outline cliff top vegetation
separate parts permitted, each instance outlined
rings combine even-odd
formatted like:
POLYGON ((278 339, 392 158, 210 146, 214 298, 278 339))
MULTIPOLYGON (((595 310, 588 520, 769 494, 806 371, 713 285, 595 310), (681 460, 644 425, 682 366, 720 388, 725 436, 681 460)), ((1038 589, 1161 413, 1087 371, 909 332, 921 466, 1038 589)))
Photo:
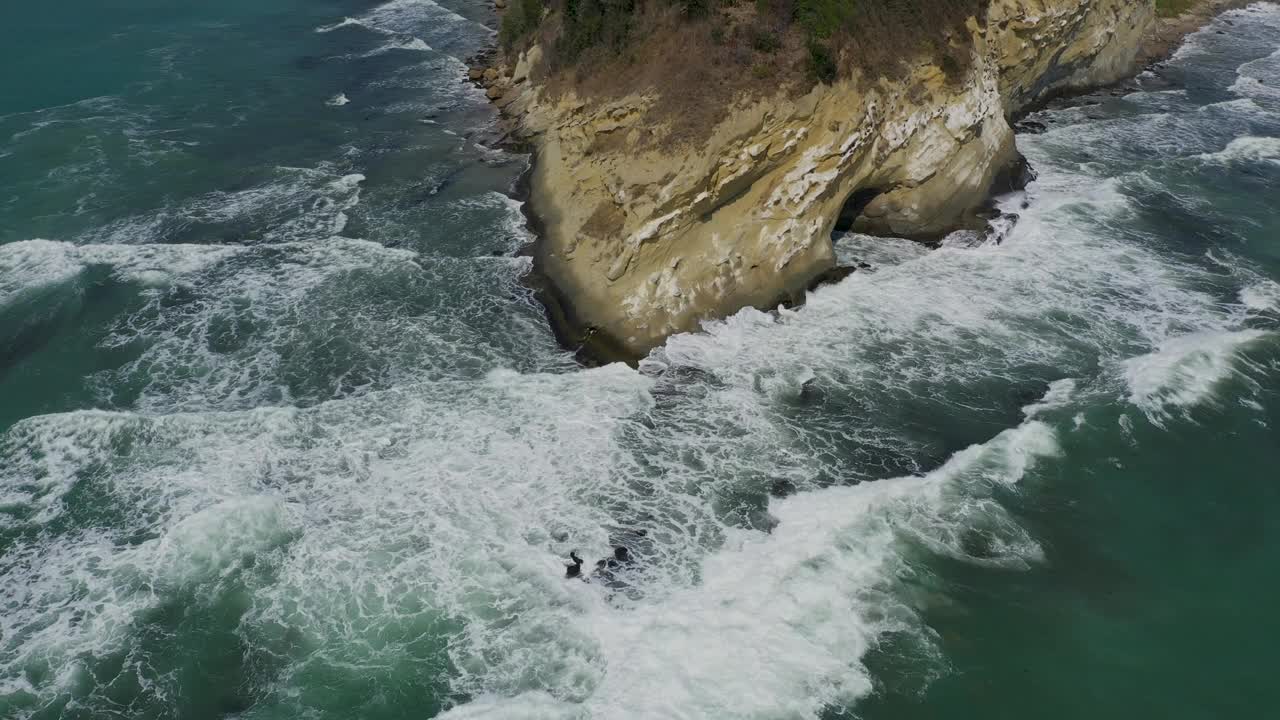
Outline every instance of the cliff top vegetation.
POLYGON ((1155 0, 1155 6, 1157 14, 1161 17, 1167 18, 1176 17, 1193 8, 1196 4, 1196 0, 1155 0))
POLYGON ((840 72, 857 67, 874 74, 892 74, 897 63, 922 52, 953 65, 956 72, 967 59, 968 38, 963 26, 966 19, 984 12, 987 0, 723 0, 513 0, 503 18, 500 40, 508 51, 536 41, 541 43, 554 71, 598 69, 616 59, 637 60, 637 47, 661 35, 679 35, 682 49, 671 61, 718 64, 727 59, 755 77, 793 76, 796 69, 813 81, 832 82, 840 72))
POLYGON ((962 75, 969 60, 971 36, 964 23, 971 17, 982 17, 990 0, 508 0, 499 39, 509 56, 535 43, 543 47, 546 75, 538 79, 552 89, 571 85, 578 94, 615 96, 654 90, 660 99, 657 111, 668 118, 670 139, 679 139, 683 129, 705 128, 725 112, 731 98, 789 90, 799 93, 857 71, 871 77, 895 77, 913 60, 927 57, 955 79, 962 75))

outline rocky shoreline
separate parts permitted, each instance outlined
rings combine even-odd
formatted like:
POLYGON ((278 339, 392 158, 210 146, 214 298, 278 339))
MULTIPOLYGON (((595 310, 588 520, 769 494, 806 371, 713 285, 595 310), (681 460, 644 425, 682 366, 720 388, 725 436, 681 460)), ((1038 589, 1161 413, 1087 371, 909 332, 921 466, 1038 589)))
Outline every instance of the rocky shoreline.
POLYGON ((1259 0, 1197 0, 1185 12, 1177 16, 1158 18, 1156 25, 1144 40, 1139 50, 1138 61, 1142 67, 1149 68, 1162 62, 1181 45, 1186 36, 1202 28, 1218 15, 1226 11, 1247 6, 1259 0))
MULTIPOLYGON (((701 318, 725 316, 746 305, 765 308, 802 303, 806 292, 820 284, 841 279, 857 269, 836 266, 830 252, 830 229, 851 191, 837 188, 812 207, 805 205, 790 210, 790 217, 802 218, 807 213, 827 218, 815 226, 804 226, 803 235, 783 235, 785 257, 776 263, 778 269, 759 274, 760 260, 778 260, 777 251, 760 247, 762 243, 738 253, 733 273, 723 272, 723 266, 733 263, 731 254, 719 260, 709 257, 709 250, 722 247, 720 233, 732 230, 740 220, 721 208, 740 199, 742 193, 771 187, 762 173, 753 173, 745 188, 722 193, 730 198, 709 205, 702 199, 722 186, 701 185, 701 193, 694 197, 698 173, 721 173, 717 170, 698 170, 690 175, 695 183, 684 200, 669 201, 666 214, 646 200, 647 209, 637 213, 619 203, 626 214, 648 217, 648 224, 632 223, 630 237, 637 242, 624 241, 626 221, 595 222, 605 205, 596 206, 594 214, 587 218, 574 200, 565 211, 565 187, 611 181, 608 173, 587 178, 575 172, 572 146, 577 146, 581 164, 601 163, 600 137, 616 140, 615 132, 628 132, 633 139, 637 128, 636 116, 643 116, 644 106, 615 104, 596 109, 573 97, 570 107, 539 105, 530 77, 539 60, 536 46, 511 62, 494 49, 472 60, 468 76, 502 112, 501 122, 502 142, 532 151, 531 166, 516 190, 536 241, 527 251, 536 261, 527 282, 544 306, 557 339, 587 364, 618 361, 635 362, 671 333, 694 329, 701 318), (637 259, 648 247, 673 243, 682 250, 674 254, 668 246, 654 258, 637 259), (696 227, 714 220, 718 210, 728 219, 710 234, 696 227), (590 262, 596 269, 577 267, 584 248, 598 258, 590 262), (691 215, 696 221, 692 230, 672 228, 676 220, 691 215), (598 241, 589 236, 593 223, 604 228, 598 241), (753 253, 757 263, 747 269, 742 253, 753 253), (628 317, 619 320, 614 304, 626 306, 628 317), (627 293, 617 291, 617 285, 625 285, 629 271, 632 275, 627 293), (687 267, 700 262, 714 272, 711 276, 696 267, 687 267), (634 318, 648 314, 664 324, 650 326, 651 317, 634 318), (553 155, 549 162, 539 155, 544 151, 553 155), (792 263, 799 257, 808 257, 798 267, 792 263), (580 213, 565 223, 564 214, 580 213), (575 144, 582 135, 591 142, 575 144), (689 298, 694 293, 702 293, 698 299, 689 298), (638 266, 640 279, 633 278, 638 266)), ((1128 60, 1100 44, 1085 53, 1084 61, 1106 69, 1083 72, 1080 64, 1056 64, 1068 46, 1065 42, 1050 65, 1040 65, 1041 76, 1063 75, 1049 83, 1027 70, 1025 81, 1000 94, 1013 98, 1026 97, 1019 111, 1043 106, 1050 98, 1096 90, 1101 86, 1130 78, 1139 70, 1162 60, 1184 37, 1224 10, 1247 4, 1238 0, 1205 0, 1176 18, 1149 19, 1130 27, 1143 27, 1140 44, 1136 37, 1128 60)), ((935 96, 933 103, 949 114, 941 140, 952 150, 930 156, 935 167, 921 175, 926 186, 936 176, 941 161, 943 182, 967 187, 957 200, 944 198, 938 228, 956 227, 966 208, 989 204, 998 176, 1020 158, 1013 149, 1012 131, 1002 119, 1003 131, 996 125, 983 125, 969 141, 948 139, 952 109, 946 106, 947 96, 937 97, 941 86, 929 83, 927 67, 923 76, 916 76, 935 96), (958 171, 944 170, 957 164, 955 156, 963 163, 958 171), (989 167, 974 177, 971 167, 989 167), (980 148, 977 156, 968 148, 980 148), (988 137, 980 144, 973 140, 988 137)), ((912 219, 893 225, 895 214, 919 209, 919 181, 910 181, 908 172, 905 185, 895 180, 899 201, 867 209, 871 202, 883 201, 883 189, 868 194, 870 200, 857 209, 861 230, 899 235, 911 235, 912 219), (872 225, 888 215, 881 227, 866 227, 869 218, 872 225)), ((815 122, 834 123, 838 120, 824 121, 802 111, 789 126, 777 123, 772 135, 756 128, 748 143, 738 142, 744 166, 768 164, 779 147, 790 150, 798 137, 804 137, 815 122), (762 144, 762 137, 768 150, 751 151, 762 144), (784 143, 770 140, 771 136, 790 141, 784 143)), ((659 168, 648 174, 657 180, 627 187, 615 177, 613 192, 630 202, 629 193, 637 194, 636 189, 659 195, 682 180, 669 169, 659 168)), ((1016 73, 1026 54, 1025 43, 1002 50, 1016 73)), ((772 115, 795 112, 793 106, 768 107, 764 119, 766 131, 772 115)), ((1080 11, 1066 27, 1080 33, 1080 28, 1089 29, 1080 11)), ((994 112, 969 105, 973 118, 991 117, 994 112)), ((872 162, 891 164, 894 154, 874 153, 872 162)), ((938 135, 908 121, 909 133, 938 135)), ((913 160, 909 141, 901 146, 909 157, 898 162, 909 166, 913 160)), ((873 169, 841 187, 866 183, 873 169)), ((867 163, 846 153, 843 163, 862 166, 867 163)), ((1123 0, 1109 4, 1112 13, 1125 13, 1123 0)), ((779 170, 773 185, 796 178, 779 170)), ((764 196, 746 199, 757 206, 771 201, 764 196)), ((874 105, 880 95, 859 90, 874 105)), ((917 148, 916 153, 927 152, 928 143, 917 148)), ((634 165, 614 173, 634 172, 634 165)), ((719 138, 713 137, 709 144, 713 149, 719 138)), ((739 234, 739 243, 752 244, 739 234)), ((734 241, 729 241, 729 253, 735 249, 734 241)), ((884 143, 880 137, 867 144, 884 143)), ((589 194, 584 200, 599 201, 589 194)), ((673 168, 684 161, 672 161, 673 168)), ((1093 11, 1087 2, 1081 6, 1093 11)))

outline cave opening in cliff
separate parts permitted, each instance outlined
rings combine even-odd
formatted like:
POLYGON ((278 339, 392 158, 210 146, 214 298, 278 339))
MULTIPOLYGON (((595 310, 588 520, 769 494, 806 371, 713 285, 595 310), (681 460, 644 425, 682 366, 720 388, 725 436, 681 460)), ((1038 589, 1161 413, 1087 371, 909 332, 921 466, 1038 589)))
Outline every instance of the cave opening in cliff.
POLYGON ((851 193, 845 201, 836 220, 833 231, 838 233, 850 231, 867 206, 883 191, 879 188, 858 188, 851 193))

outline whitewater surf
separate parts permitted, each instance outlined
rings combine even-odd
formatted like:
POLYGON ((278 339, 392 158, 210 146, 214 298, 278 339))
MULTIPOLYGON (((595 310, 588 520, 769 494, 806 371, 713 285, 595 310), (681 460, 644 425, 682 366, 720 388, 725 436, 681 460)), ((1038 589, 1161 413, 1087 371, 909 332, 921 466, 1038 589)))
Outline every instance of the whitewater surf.
MULTIPOLYGON (((1097 95, 1034 114, 1045 132, 1018 138, 1038 178, 999 206, 1017 221, 978 243, 970 235, 931 249, 905 241, 844 234, 835 240, 840 257, 872 266, 814 292, 802 308, 743 312, 671 339, 639 364, 582 369, 557 343, 522 278, 529 270, 520 205, 507 196, 528 159, 479 143, 494 117, 482 94, 462 81, 463 59, 492 41, 483 3, 272 1, 151 18, 96 50, 107 73, 81 79, 84 98, 33 88, 0 118, 5 194, 0 223, 0 716, 12 717, 876 718, 990 716, 1265 716, 1279 699, 1268 674, 1280 502, 1274 484, 1280 417, 1280 8, 1264 3, 1223 15, 1125 93, 1097 95), (594 560, 637 527, 647 531, 624 593, 562 577, 570 549, 594 560)), ((62 54, 40 56, 52 84, 62 54)))

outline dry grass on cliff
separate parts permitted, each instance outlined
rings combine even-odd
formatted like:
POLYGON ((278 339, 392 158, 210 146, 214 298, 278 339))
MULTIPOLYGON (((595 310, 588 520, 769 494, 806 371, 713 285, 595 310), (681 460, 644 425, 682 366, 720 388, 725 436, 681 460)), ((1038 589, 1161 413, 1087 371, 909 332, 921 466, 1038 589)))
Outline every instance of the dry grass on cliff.
POLYGON ((772 95, 780 91, 799 93, 811 87, 804 62, 804 48, 796 36, 778 35, 776 44, 767 50, 757 49, 753 15, 747 7, 725 9, 721 17, 723 24, 682 21, 672 9, 664 13, 673 17, 646 17, 640 22, 654 29, 641 41, 631 43, 619 51, 604 47, 587 49, 576 62, 553 64, 549 85, 552 91, 571 88, 581 96, 608 99, 650 93, 659 98, 649 114, 650 126, 665 125, 666 133, 652 139, 672 144, 695 138, 724 117, 736 99, 772 95))
POLYGON ((1177 17, 1191 9, 1197 4, 1197 0, 1155 0, 1155 5, 1157 13, 1160 17, 1167 18, 1177 17))
POLYGON ((715 0, 695 17, 689 17, 688 1, 673 5, 661 0, 627 6, 625 30, 592 30, 604 34, 599 42, 577 41, 566 47, 564 14, 567 0, 551 0, 549 14, 526 38, 512 42, 517 46, 535 41, 547 49, 549 75, 541 79, 552 93, 571 88, 580 95, 606 100, 650 92, 659 98, 650 115, 650 126, 666 128, 666 132, 651 139, 666 144, 695 140, 728 114, 735 100, 785 92, 798 96, 818 83, 857 72, 870 77, 896 77, 911 63, 927 58, 958 79, 970 60, 970 35, 963 25, 969 17, 984 15, 988 0, 715 0))

